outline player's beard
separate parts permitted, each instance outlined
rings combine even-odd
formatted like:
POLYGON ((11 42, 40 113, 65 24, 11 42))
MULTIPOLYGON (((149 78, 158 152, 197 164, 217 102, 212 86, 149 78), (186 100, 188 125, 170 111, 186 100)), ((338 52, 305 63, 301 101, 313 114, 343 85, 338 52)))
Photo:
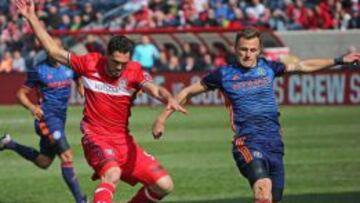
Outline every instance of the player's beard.
POLYGON ((120 76, 121 70, 119 70, 115 68, 113 69, 107 66, 106 71, 109 77, 114 78, 116 78, 120 76))

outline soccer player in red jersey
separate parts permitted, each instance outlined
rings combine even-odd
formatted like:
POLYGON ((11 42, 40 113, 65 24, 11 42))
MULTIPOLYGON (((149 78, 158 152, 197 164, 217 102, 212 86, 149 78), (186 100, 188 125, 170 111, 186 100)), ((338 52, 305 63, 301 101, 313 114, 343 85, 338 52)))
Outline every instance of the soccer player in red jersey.
POLYGON ((110 39, 105 56, 97 53, 91 53, 80 56, 70 53, 57 45, 54 40, 43 27, 35 13, 33 0, 17 0, 16 4, 19 11, 29 22, 42 45, 51 57, 63 64, 67 64, 82 77, 85 90, 85 103, 84 116, 80 126, 83 134, 82 143, 86 159, 95 172, 92 178, 101 180, 94 193, 94 203, 111 203, 117 183, 121 180, 133 185, 139 182, 144 185, 128 203, 146 203, 157 202, 173 190, 173 181, 166 171, 155 158, 145 152, 134 140, 129 132, 128 125, 132 103, 138 91, 141 90, 167 104, 167 109, 187 113, 165 88, 155 85, 152 81, 151 76, 142 70, 140 64, 130 60, 134 45, 132 41, 124 36, 116 36, 110 39))

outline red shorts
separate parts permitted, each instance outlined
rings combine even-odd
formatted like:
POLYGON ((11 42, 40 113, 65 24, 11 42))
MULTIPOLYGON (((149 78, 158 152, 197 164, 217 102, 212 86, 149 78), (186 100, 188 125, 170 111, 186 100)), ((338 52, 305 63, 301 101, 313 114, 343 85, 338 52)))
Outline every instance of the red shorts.
POLYGON ((140 182, 146 185, 150 185, 156 183, 156 181, 169 174, 167 172, 153 156, 147 153, 137 144, 136 144, 131 135, 122 135, 119 140, 119 136, 113 137, 114 136, 108 137, 102 135, 90 134, 85 134, 82 140, 82 144, 85 156, 88 163, 94 170, 93 180, 97 179, 105 174, 107 170, 113 167, 120 167, 122 171, 121 179, 131 185, 134 185, 140 182))

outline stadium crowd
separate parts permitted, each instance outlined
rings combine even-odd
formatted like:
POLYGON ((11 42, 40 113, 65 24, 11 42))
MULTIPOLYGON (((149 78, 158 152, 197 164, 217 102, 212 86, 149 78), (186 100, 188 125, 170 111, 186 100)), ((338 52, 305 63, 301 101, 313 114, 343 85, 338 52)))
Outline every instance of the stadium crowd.
MULTIPOLYGON (((132 30, 140 28, 185 27, 207 27, 240 28, 247 26, 261 26, 276 30, 303 30, 336 29, 343 30, 360 28, 360 2, 356 0, 166 0, 136 0, 120 1, 102 0, 92 0, 88 1, 82 0, 35 0, 37 13, 49 30, 107 29, 114 30, 119 29, 132 30), (105 13, 121 5, 126 10, 130 11, 126 17, 120 18, 112 17, 107 19, 103 17, 105 13)), ((0 5, 0 29, 1 33, 0 42, 0 72, 26 71, 27 67, 33 66, 33 58, 41 48, 35 39, 28 24, 20 18, 15 8, 14 0, 1 0, 0 5)), ((210 53, 206 48, 200 45, 195 47, 191 44, 184 44, 181 53, 172 49, 167 49, 158 46, 159 51, 154 66, 156 71, 188 71, 212 69, 222 65, 228 61, 227 50, 219 44, 214 53, 210 53)), ((104 45, 96 44, 94 40, 86 47, 91 51, 104 51, 104 45)))

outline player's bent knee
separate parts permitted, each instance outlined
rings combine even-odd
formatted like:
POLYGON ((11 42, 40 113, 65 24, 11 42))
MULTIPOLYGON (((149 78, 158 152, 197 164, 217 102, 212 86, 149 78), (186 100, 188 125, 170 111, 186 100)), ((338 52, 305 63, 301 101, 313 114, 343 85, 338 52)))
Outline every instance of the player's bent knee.
POLYGON ((268 178, 262 178, 264 179, 260 179, 255 182, 253 187, 255 198, 255 202, 258 203, 271 203, 272 201, 272 196, 271 192, 272 184, 270 179, 268 178))
POLYGON ((115 185, 119 182, 121 175, 121 169, 118 167, 112 167, 110 168, 109 168, 101 178, 101 181, 104 182, 111 183, 115 185))
POLYGON ((174 190, 174 185, 172 180, 170 176, 168 175, 159 179, 154 185, 150 185, 149 188, 151 190, 157 194, 161 196, 164 196, 170 193, 174 190))
POLYGON ((35 165, 42 169, 47 169, 51 164, 53 160, 53 159, 50 158, 44 155, 40 154, 35 160, 35 162, 33 163, 37 164, 35 165))
POLYGON ((66 151, 60 154, 59 156, 61 160, 62 163, 71 162, 73 161, 73 154, 71 150, 66 150, 66 151))

